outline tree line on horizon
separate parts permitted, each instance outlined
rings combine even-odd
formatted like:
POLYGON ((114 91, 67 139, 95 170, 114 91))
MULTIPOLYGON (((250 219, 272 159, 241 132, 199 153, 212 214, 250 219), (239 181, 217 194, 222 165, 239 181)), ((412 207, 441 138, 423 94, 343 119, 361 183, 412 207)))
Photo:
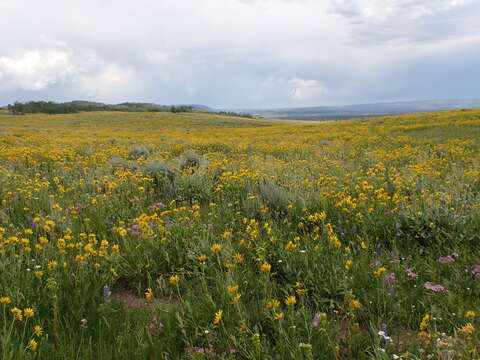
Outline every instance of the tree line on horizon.
POLYGON ((77 113, 83 111, 114 111, 137 112, 170 112, 174 113, 191 112, 195 110, 193 106, 188 105, 166 106, 152 104, 138 103, 124 103, 112 105, 92 102, 74 101, 75 102, 58 103, 51 101, 32 101, 24 103, 18 102, 8 105, 7 109, 11 115, 20 115, 40 113, 51 114, 66 114, 77 113))
POLYGON ((253 118, 252 114, 246 113, 238 113, 230 111, 212 111, 206 110, 190 105, 159 105, 148 103, 134 103, 126 102, 118 104, 107 104, 85 101, 76 101, 61 103, 50 101, 30 101, 25 103, 17 102, 13 104, 9 104, 6 108, 11 115, 20 115, 40 113, 49 114, 70 114, 85 111, 112 111, 135 112, 160 112, 183 113, 199 112, 230 116, 253 118))

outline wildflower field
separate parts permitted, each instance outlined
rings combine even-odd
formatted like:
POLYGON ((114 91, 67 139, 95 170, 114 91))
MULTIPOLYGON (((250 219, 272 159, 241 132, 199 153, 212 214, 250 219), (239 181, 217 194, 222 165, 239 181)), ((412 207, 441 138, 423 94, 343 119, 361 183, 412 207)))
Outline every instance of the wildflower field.
POLYGON ((64 115, 0 116, 0 358, 5 359, 480 359, 480 109, 324 123, 281 122, 204 114, 136 113, 95 112, 64 115))

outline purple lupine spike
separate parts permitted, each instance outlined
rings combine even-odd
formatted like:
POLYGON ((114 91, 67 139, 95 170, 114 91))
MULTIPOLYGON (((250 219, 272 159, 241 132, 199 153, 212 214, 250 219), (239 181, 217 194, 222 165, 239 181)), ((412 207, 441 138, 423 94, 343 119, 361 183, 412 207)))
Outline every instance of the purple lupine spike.
POLYGON ((104 303, 110 303, 111 299, 111 293, 110 289, 108 285, 104 285, 103 290, 103 295, 104 303))
POLYGON ((381 244, 379 243, 377 243, 375 247, 375 255, 377 256, 381 256, 381 244))

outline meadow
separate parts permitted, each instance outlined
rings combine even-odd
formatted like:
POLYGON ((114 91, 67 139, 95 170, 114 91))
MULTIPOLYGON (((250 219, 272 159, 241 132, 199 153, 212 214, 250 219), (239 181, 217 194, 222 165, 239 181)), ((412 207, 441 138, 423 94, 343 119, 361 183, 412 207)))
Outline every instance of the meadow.
POLYGON ((63 115, 0 115, 0 358, 6 359, 480 359, 480 109, 319 123, 284 122, 202 114, 92 112, 63 115))

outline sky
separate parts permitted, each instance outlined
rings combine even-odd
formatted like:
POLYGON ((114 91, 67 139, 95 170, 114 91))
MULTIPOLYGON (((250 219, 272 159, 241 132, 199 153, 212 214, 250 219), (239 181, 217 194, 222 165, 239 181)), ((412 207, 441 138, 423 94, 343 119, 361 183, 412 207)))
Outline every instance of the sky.
POLYGON ((202 104, 217 108, 240 109, 334 105, 434 99, 480 99, 480 0, 135 0, 0 0, 0 105, 21 101, 38 100, 67 101, 79 99, 111 103, 130 102, 151 102, 159 104, 202 104))

